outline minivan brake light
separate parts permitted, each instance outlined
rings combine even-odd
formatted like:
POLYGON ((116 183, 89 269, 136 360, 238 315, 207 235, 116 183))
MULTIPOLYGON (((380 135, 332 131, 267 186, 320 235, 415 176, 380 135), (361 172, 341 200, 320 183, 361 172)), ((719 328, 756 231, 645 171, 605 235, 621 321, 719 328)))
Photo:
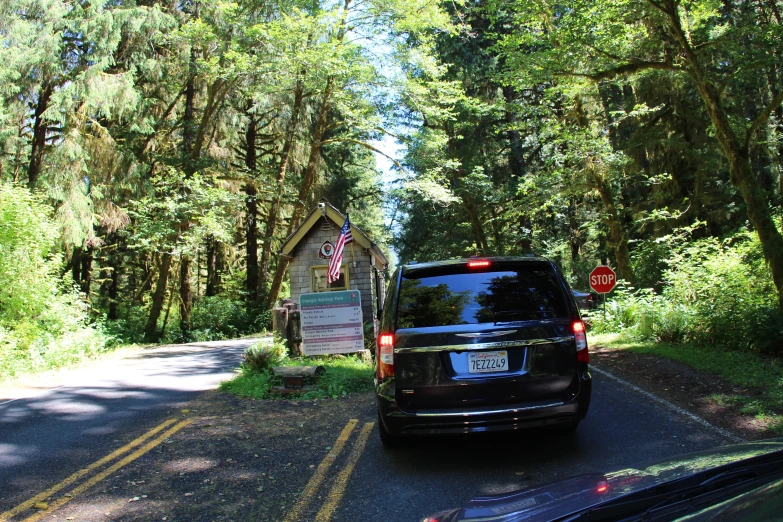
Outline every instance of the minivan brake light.
POLYGON ((577 361, 582 363, 589 364, 589 354, 588 350, 584 323, 581 321, 574 321, 572 324, 572 330, 575 336, 577 355, 577 361))
POLYGON ((394 356, 393 352, 394 344, 394 334, 381 334, 379 337, 379 353, 377 370, 378 378, 383 379, 394 375, 394 356))

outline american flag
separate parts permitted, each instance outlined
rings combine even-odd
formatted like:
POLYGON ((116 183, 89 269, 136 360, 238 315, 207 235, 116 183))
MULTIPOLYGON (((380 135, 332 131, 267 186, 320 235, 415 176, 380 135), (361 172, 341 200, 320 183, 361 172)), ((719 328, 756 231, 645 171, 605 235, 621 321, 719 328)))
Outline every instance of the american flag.
POLYGON ((327 273, 327 283, 330 284, 339 279, 342 259, 345 245, 353 241, 349 218, 347 215, 345 221, 340 231, 337 242, 331 257, 327 273))

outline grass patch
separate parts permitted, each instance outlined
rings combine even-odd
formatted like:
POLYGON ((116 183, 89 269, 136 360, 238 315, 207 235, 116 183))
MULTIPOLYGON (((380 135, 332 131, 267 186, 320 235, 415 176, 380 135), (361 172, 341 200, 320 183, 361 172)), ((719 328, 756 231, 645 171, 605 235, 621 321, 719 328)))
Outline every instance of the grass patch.
POLYGON ((657 342, 653 340, 641 340, 614 333, 590 335, 588 339, 591 345, 614 350, 625 350, 640 354, 650 354, 667 358, 688 365, 696 370, 718 376, 731 383, 760 391, 760 397, 753 398, 737 395, 727 395, 717 394, 709 397, 720 405, 733 407, 742 413, 754 416, 765 423, 774 433, 783 433, 783 360, 745 351, 736 351, 712 346, 681 343, 657 342))
MULTIPOLYGON (((316 399, 338 398, 353 393, 372 391, 374 366, 354 356, 333 356, 293 358, 284 358, 278 361, 274 366, 297 366, 322 365, 327 372, 314 381, 315 389, 298 396, 285 396, 287 398, 311 400, 316 399)), ((267 400, 282 398, 272 390, 276 386, 282 386, 282 378, 273 375, 270 369, 254 370, 245 364, 238 369, 238 375, 231 380, 221 383, 220 389, 225 392, 244 397, 267 400)))

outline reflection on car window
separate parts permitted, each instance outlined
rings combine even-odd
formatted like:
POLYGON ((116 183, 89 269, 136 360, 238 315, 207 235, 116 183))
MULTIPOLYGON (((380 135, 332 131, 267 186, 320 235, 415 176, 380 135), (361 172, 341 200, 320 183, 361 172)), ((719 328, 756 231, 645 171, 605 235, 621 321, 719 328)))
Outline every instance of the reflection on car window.
POLYGON ((515 271, 454 274, 402 280, 398 308, 397 328, 413 328, 482 323, 497 323, 563 317, 567 317, 565 301, 554 272, 543 268, 515 271))
POLYGON ((462 318, 466 305, 470 299, 468 292, 454 292, 444 283, 426 284, 430 280, 439 278, 418 279, 402 280, 398 308, 398 328, 410 328, 426 326, 463 324, 465 322, 462 318))

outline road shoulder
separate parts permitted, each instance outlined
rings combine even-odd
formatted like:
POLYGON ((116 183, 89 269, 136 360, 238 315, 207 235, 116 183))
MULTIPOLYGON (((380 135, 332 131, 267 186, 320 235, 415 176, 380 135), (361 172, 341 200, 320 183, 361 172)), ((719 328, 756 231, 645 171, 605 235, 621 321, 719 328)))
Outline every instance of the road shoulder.
POLYGON ((738 386, 712 374, 698 371, 687 365, 663 357, 650 354, 639 354, 620 349, 608 348, 600 346, 591 347, 591 361, 596 367, 671 403, 742 439, 757 440, 775 437, 777 435, 770 431, 768 422, 762 417, 743 413, 740 407, 727 401, 722 401, 720 397, 742 396, 751 398, 760 395, 760 391, 747 387, 738 386))

